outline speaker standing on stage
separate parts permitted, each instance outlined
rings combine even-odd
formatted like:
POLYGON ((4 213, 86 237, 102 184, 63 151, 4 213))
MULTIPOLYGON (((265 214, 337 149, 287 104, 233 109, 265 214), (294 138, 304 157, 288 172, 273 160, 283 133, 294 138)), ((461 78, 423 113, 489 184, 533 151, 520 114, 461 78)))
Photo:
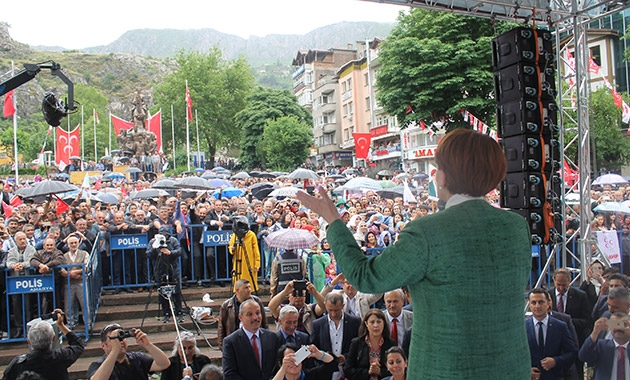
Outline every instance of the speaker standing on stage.
MULTIPOLYGON (((240 279, 245 279, 249 281, 252 286, 253 293, 258 292, 258 271, 260 267, 260 253, 256 234, 249 229, 249 222, 246 216, 234 217, 233 224, 233 229, 234 233, 230 240, 229 247, 229 251, 233 258, 233 262, 232 281, 234 285, 240 279)), ((233 292, 235 290, 233 285, 233 292)))

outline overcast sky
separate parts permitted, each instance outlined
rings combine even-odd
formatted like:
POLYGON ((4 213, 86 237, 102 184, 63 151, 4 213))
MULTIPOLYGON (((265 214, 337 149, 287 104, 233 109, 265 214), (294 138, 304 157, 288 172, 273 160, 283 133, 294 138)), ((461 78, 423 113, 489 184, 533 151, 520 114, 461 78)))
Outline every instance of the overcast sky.
POLYGON ((69 0, 59 1, 29 0, 18 4, 14 2, 11 7, 4 7, 0 20, 8 22, 10 35, 16 41, 32 45, 61 46, 68 49, 75 49, 110 44, 128 30, 147 28, 156 29, 194 29, 209 28, 246 38, 252 35, 261 37, 270 34, 304 34, 316 28, 343 21, 395 22, 399 11, 408 9, 407 7, 356 0, 168 0, 125 0, 91 1, 69 0))

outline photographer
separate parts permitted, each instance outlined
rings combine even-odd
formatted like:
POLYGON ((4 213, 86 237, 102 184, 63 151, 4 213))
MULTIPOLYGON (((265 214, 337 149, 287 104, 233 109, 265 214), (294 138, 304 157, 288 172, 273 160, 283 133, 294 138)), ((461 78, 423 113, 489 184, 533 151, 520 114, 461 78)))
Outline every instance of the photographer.
POLYGON ((152 260, 154 269, 155 279, 161 286, 161 294, 160 301, 164 316, 163 323, 169 323, 171 316, 171 312, 168 299, 169 294, 172 296, 173 306, 175 312, 180 322, 184 319, 181 313, 181 293, 179 281, 179 276, 180 272, 179 265, 179 258, 181 255, 181 248, 177 239, 171 236, 170 227, 166 226, 161 226, 158 233, 150 242, 146 253, 152 260), (170 293, 166 294, 162 290, 170 293))
POLYGON ((169 367, 170 363, 166 354, 156 346, 151 343, 147 335, 139 329, 124 330, 119 324, 112 324, 105 327, 101 333, 101 347, 105 353, 103 357, 91 363, 88 369, 88 379, 93 380, 145 380, 149 377, 149 372, 161 371, 169 367), (128 345, 126 339, 128 337, 133 337, 138 345, 146 350, 151 356, 145 354, 140 352, 127 352, 128 345))
POLYGON ((65 335, 68 341, 69 347, 61 349, 52 350, 52 345, 55 338, 55 333, 49 321, 40 321, 30 328, 28 335, 28 341, 31 352, 15 357, 5 370, 3 379, 8 380, 14 380, 25 371, 32 371, 37 373, 45 379, 69 379, 67 370, 79 357, 84 352, 84 347, 81 339, 71 332, 67 326, 63 323, 64 315, 60 309, 55 309, 52 315, 59 330, 65 335))
POLYGON ((247 279, 252 285, 253 294, 256 294, 258 290, 258 271, 260 267, 260 253, 256 234, 249 229, 249 222, 247 217, 243 216, 236 216, 234 219, 233 229, 234 233, 231 237, 229 244, 229 251, 233 258, 233 266, 232 281, 234 285, 240 279, 247 279))

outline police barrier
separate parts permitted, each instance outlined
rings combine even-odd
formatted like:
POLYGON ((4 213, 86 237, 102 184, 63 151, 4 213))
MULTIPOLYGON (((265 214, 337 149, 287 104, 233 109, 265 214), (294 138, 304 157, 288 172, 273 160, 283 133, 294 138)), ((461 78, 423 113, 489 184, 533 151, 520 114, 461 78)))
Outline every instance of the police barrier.
POLYGON ((7 287, 2 312, 0 316, 0 331, 7 333, 7 339, 1 339, 0 343, 7 343, 26 340, 27 325, 29 321, 50 312, 56 308, 60 308, 66 298, 71 296, 70 277, 60 276, 61 270, 80 267, 82 271, 81 279, 73 282, 75 293, 82 297, 83 307, 80 311, 84 326, 80 329, 72 322, 79 310, 71 311, 64 306, 68 326, 79 336, 83 336, 87 342, 94 324, 101 294, 100 276, 96 252, 99 244, 99 238, 97 237, 87 264, 75 264, 55 266, 49 274, 37 274, 34 268, 29 268, 19 275, 15 275, 12 270, 6 269, 2 274, 3 284, 7 287))

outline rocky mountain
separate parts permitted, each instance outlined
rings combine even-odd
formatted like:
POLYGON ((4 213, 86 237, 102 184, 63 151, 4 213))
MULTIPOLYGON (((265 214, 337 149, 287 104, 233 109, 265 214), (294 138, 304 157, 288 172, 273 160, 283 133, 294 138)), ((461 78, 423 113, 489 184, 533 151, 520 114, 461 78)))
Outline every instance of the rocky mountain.
MULTIPOLYGON (((253 36, 247 39, 209 29, 185 30, 163 29, 140 29, 128 31, 115 41, 105 46, 86 47, 80 51, 87 53, 125 53, 162 58, 172 57, 180 50, 190 50, 205 51, 214 46, 219 45, 226 59, 232 59, 242 54, 246 57, 253 67, 268 64, 285 63, 290 64, 299 49, 326 49, 354 44, 359 40, 370 38, 387 36, 393 27, 394 23, 354 22, 342 22, 324 27, 318 28, 304 35, 282 35, 274 34, 263 37, 257 37, 253 36)), ((42 46, 36 49, 59 51, 59 47, 47 48, 42 46)))

